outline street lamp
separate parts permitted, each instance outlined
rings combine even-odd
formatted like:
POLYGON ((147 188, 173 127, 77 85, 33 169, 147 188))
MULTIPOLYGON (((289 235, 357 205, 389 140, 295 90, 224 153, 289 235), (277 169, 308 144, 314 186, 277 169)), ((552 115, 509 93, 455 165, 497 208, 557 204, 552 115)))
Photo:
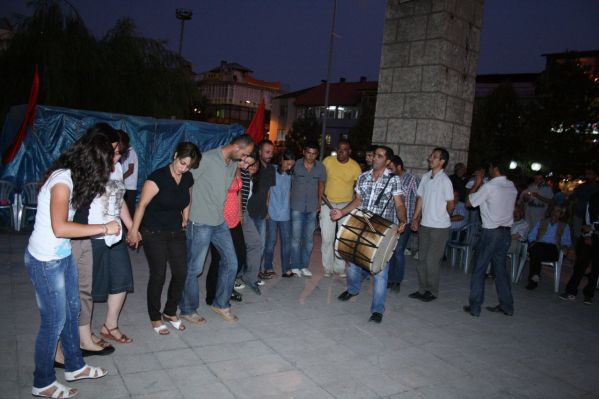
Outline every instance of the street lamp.
POLYGON ((179 50, 178 52, 180 56, 182 52, 183 37, 184 29, 184 25, 185 21, 190 20, 192 17, 192 10, 189 9, 179 8, 177 9, 176 10, 176 18, 180 20, 181 20, 180 40, 179 41, 179 50))
POLYGON ((542 166, 541 164, 537 162, 533 162, 530 167, 531 169, 532 170, 536 172, 541 170, 542 166))
POLYGON ((509 165, 509 169, 512 170, 516 169, 517 167, 518 166, 516 161, 511 161, 509 165))

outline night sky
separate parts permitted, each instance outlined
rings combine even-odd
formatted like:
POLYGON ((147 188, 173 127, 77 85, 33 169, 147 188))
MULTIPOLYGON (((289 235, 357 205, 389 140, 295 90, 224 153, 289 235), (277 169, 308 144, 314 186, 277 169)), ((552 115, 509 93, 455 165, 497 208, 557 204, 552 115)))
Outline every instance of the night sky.
MULTIPOLYGON (((253 70, 255 77, 266 80, 280 81, 290 89, 299 89, 317 84, 326 77, 327 56, 333 0, 208 0, 152 1, 130 0, 71 0, 93 33, 101 38, 119 17, 130 16, 134 21, 142 35, 166 41, 169 48, 178 51, 180 22, 175 18, 175 9, 179 7, 193 9, 193 20, 186 22, 183 55, 191 61, 195 72, 202 72, 216 66, 223 60, 239 63, 253 70)), ((564 51, 568 49, 586 50, 599 49, 599 0, 486 0, 482 35, 479 74, 497 73, 540 72, 544 66, 543 53, 564 51)), ((384 0, 338 0, 337 21, 333 68, 333 82, 344 76, 349 82, 365 75, 370 81, 378 78, 385 4, 384 0)), ((0 5, 0 16, 9 16, 15 13, 29 14, 25 0, 1 0, 0 5)))

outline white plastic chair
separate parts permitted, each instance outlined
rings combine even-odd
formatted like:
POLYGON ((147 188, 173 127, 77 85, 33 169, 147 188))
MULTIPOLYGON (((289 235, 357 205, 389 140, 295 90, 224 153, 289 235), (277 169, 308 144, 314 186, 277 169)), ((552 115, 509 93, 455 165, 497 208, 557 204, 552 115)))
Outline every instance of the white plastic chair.
POLYGON ((16 199, 17 197, 15 193, 17 187, 12 183, 8 181, 0 180, 0 210, 8 210, 10 223, 13 228, 17 229, 17 224, 15 211, 16 199))
POLYGON ((518 273, 521 267, 523 268, 525 262, 526 262, 528 246, 528 242, 522 242, 520 248, 520 252, 517 254, 508 253, 507 256, 510 262, 511 266, 511 278, 513 283, 515 283, 519 277, 518 273))
POLYGON ((455 266, 457 256, 459 251, 460 259, 460 266, 463 265, 464 273, 467 273, 471 260, 471 256, 475 244, 478 239, 480 227, 480 224, 473 222, 465 225, 454 233, 455 240, 451 240, 446 244, 451 253, 451 268, 455 266))
POLYGON ((21 199, 19 208, 17 218, 19 229, 22 229, 26 223, 27 219, 27 211, 32 211, 36 212, 37 208, 37 183, 31 182, 27 183, 21 187, 21 199))
MULTIPOLYGON (((561 279, 561 273, 564 255, 563 251, 560 250, 558 260, 549 262, 550 261, 541 262, 541 266, 548 266, 554 268, 554 292, 559 294, 559 287, 561 279)), ((520 281, 524 267, 527 258, 523 256, 519 266, 517 275, 516 282, 520 281)))

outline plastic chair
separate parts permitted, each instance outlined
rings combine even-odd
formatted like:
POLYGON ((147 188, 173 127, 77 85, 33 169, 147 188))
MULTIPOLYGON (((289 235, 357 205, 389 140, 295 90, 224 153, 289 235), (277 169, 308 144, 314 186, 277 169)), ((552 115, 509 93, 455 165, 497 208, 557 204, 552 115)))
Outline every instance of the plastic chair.
MULTIPOLYGON (((554 268, 554 292, 559 294, 559 287, 561 279, 561 273, 564 255, 563 251, 560 250, 558 260, 554 261, 549 261, 541 262, 541 266, 548 266, 554 268)), ((517 275, 516 282, 520 281, 527 258, 523 256, 519 266, 517 275)))
POLYGON ((465 225, 454 233, 452 239, 446 244, 451 253, 451 268, 455 267, 456 259, 459 252, 460 257, 460 267, 463 263, 464 272, 467 273, 471 258, 471 254, 475 244, 478 239, 481 224, 474 222, 465 225))
POLYGON ((19 229, 22 229, 26 223, 27 219, 27 211, 32 211, 36 212, 37 208, 37 183, 31 182, 27 183, 21 187, 21 202, 18 211, 17 219, 18 223, 19 229))
POLYGON ((507 256, 510 262, 511 266, 511 278, 514 283, 520 278, 518 274, 526 261, 527 257, 528 243, 526 242, 521 242, 520 252, 517 254, 508 253, 507 256))
POLYGON ((8 181, 0 180, 0 210, 8 209, 9 215, 9 220, 12 228, 16 228, 17 224, 15 212, 14 213, 15 207, 14 209, 16 198, 16 186, 12 183, 8 181))

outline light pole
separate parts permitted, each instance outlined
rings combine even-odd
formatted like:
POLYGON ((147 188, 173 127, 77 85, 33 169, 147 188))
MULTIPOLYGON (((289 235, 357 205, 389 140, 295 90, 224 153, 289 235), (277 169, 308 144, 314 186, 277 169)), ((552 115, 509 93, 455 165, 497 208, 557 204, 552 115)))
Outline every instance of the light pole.
POLYGON ((328 113, 328 107, 330 86, 332 65, 333 48, 335 32, 336 12, 337 0, 334 0, 331 31, 330 37, 328 57, 327 78, 325 86, 325 96, 324 111, 323 116, 321 137, 320 148, 320 161, 322 161, 324 156, 325 148, 325 139, 326 125, 328 113))
POLYGON ((180 56, 182 53, 182 47, 183 41, 184 27, 185 21, 190 20, 192 17, 192 10, 188 9, 187 9, 180 8, 176 9, 176 18, 180 20, 181 20, 181 28, 180 33, 179 48, 178 52, 180 56))

